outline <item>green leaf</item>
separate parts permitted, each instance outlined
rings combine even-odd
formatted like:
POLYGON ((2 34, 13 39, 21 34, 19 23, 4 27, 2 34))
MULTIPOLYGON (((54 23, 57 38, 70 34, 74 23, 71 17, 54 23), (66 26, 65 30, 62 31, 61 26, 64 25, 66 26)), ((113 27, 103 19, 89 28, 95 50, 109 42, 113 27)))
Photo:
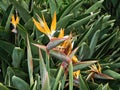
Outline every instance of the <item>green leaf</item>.
POLYGON ((10 37, 9 39, 10 35, 10 34, 8 30, 5 30, 5 28, 1 26, 0 27, 0 36, 1 40, 7 40, 8 41, 9 40, 10 42, 10 37))
POLYGON ((26 37, 28 32, 27 31, 21 24, 19 24, 17 25, 18 31, 18 32, 26 42, 27 38, 26 37))
POLYGON ((69 64, 69 90, 73 90, 73 69, 72 60, 69 64))
POLYGON ((91 25, 90 29, 84 34, 80 42, 79 41, 79 45, 81 45, 81 43, 88 39, 90 39, 92 38, 94 33, 96 32, 94 31, 101 29, 102 25, 102 20, 103 16, 101 16, 95 23, 91 25), (89 37, 90 38, 88 38, 88 37, 89 37))
POLYGON ((36 80, 32 89, 33 90, 37 90, 37 82, 36 80))
POLYGON ((25 81, 18 77, 14 76, 12 78, 13 85, 19 90, 30 90, 30 88, 28 84, 28 83, 25 82, 25 81))
POLYGON ((69 14, 59 19, 59 21, 57 23, 57 27, 58 29, 65 28, 69 22, 69 21, 73 19, 74 15, 73 14, 69 14))
MULTIPOLYGON (((0 55, 1 62, 1 66, 2 74, 0 76, 2 77, 1 80, 2 82, 4 78, 5 81, 5 78, 7 70, 6 70, 9 64, 8 65, 3 61, 2 60, 0 55)), ((0 54, 1 56, 1 52, 0 54)), ((5 58, 5 60, 6 60, 6 59, 5 58)))
POLYGON ((0 90, 10 90, 8 88, 1 83, 0 84, 0 90))
POLYGON ((25 9, 28 10, 28 6, 26 2, 27 1, 21 0, 17 2, 25 9))
MULTIPOLYGON (((33 0, 30 0, 29 3, 29 11, 31 12, 33 8, 33 4, 34 4, 33 0)), ((41 1, 42 1, 43 0, 41 0, 41 1)))
POLYGON ((2 0, 0 1, 1 5, 0 3, 0 7, 4 12, 6 10, 9 5, 7 4, 9 3, 8 0, 4 1, 2 0))
POLYGON ((99 51, 98 54, 96 56, 97 59, 101 54, 105 54, 103 52, 106 51, 106 47, 108 48, 108 45, 107 44, 111 43, 111 41, 110 41, 111 39, 114 38, 116 34, 115 33, 113 33, 107 37, 104 41, 99 44, 99 45, 96 46, 96 51, 99 51), (108 42, 110 42, 108 43, 108 42), (107 45, 107 46, 106 45, 107 45))
POLYGON ((26 23, 25 21, 24 28, 27 30, 32 31, 33 30, 33 26, 34 26, 32 18, 30 18, 26 23))
POLYGON ((103 18, 103 22, 106 22, 110 19, 111 15, 105 15, 103 18))
POLYGON ((27 55, 28 67, 29 76, 30 82, 30 86, 32 86, 34 82, 33 77, 33 65, 32 56, 31 49, 28 36, 27 37, 27 55))
POLYGON ((105 70, 102 72, 114 78, 115 79, 120 79, 120 74, 112 70, 105 70))
POLYGON ((100 84, 97 89, 98 90, 102 90, 103 86, 104 85, 100 84))
POLYGON ((103 90, 110 90, 108 83, 104 85, 102 89, 103 90))
POLYGON ((69 5, 64 11, 61 16, 60 18, 62 18, 70 13, 73 8, 74 10, 74 7, 80 3, 81 3, 81 0, 76 0, 78 1, 75 1, 70 4, 69 5))
POLYGON ((88 59, 88 58, 90 54, 90 49, 88 45, 84 42, 81 44, 81 47, 79 53, 79 60, 88 59))
POLYGON ((115 64, 110 64, 110 68, 114 69, 119 68, 120 68, 120 63, 113 63, 115 64))
POLYGON ((50 82, 48 72, 45 65, 42 55, 41 50, 39 48, 39 53, 40 61, 39 59, 40 72, 41 77, 42 81, 42 90, 50 90, 51 86, 50 88, 50 82))
POLYGON ((111 27, 109 26, 113 27, 114 25, 115 20, 110 20, 108 21, 103 23, 102 28, 103 29, 107 28, 108 26, 111 27))
POLYGON ((5 51, 11 55, 14 48, 14 45, 8 42, 1 40, 0 41, 0 48, 4 49, 5 51))
POLYGON ((51 13, 51 15, 52 17, 55 11, 57 12, 56 2, 53 0, 48 0, 50 7, 51 13))
MULTIPOLYGON (((9 54, 3 49, 1 47, 0 50, 1 51, 3 52, 0 52, 0 59, 4 64, 2 65, 10 65, 11 59, 11 57, 9 56, 5 56, 9 54)), ((3 72, 4 72, 4 71, 3 70, 3 72)))
MULTIPOLYGON (((54 83, 53 88, 53 90, 56 90, 58 84, 61 76, 62 76, 63 71, 64 67, 62 65, 62 63, 57 74, 57 76, 54 83)), ((65 63, 64 61, 63 63, 65 63)))
POLYGON ((83 80, 81 73, 79 78, 80 82, 79 80, 80 88, 78 89, 83 90, 83 89, 86 90, 90 90, 87 84, 84 79, 83 80))
POLYGON ((20 65, 22 59, 24 55, 24 50, 19 47, 15 47, 12 54, 12 58, 13 62, 12 60, 12 65, 16 68, 18 68, 20 65))
POLYGON ((12 84, 12 79, 11 81, 13 74, 14 76, 14 72, 12 68, 10 67, 8 67, 7 70, 5 78, 5 84, 9 86, 12 84))
POLYGON ((38 74, 36 74, 36 78, 37 84, 36 86, 37 90, 39 90, 41 88, 41 84, 40 75, 38 74))
MULTIPOLYGON (((75 3, 77 3, 70 11, 70 13, 74 13, 75 16, 79 15, 78 12, 78 11, 80 8, 80 6, 81 8, 84 3, 84 1, 79 0, 75 3)), ((73 1, 73 3, 74 3, 74 2, 73 1)), ((71 4, 70 3, 70 5, 71 5, 71 4)), ((80 13, 81 13, 81 12, 80 11, 80 13)))
POLYGON ((95 17, 99 12, 96 12, 98 13, 94 13, 93 15, 90 15, 80 20, 78 20, 67 27, 67 29, 70 29, 71 28, 80 26, 88 22, 90 19, 95 17))
POLYGON ((93 55, 96 45, 97 44, 100 33, 100 30, 99 30, 94 33, 96 34, 94 34, 92 39, 90 43, 90 53, 89 57, 91 57, 93 55))
POLYGON ((87 10, 85 13, 95 12, 97 9, 101 7, 104 0, 101 0, 97 2, 88 9, 87 10))
POLYGON ((10 24, 12 13, 14 9, 13 10, 13 5, 11 5, 7 8, 6 13, 3 18, 1 25, 6 27, 4 28, 7 30, 8 30, 10 26, 10 24))
POLYGON ((64 89, 64 88, 67 77, 67 73, 64 73, 64 75, 61 82, 62 86, 61 84, 62 90, 64 89))
POLYGON ((20 78, 24 79, 24 81, 27 77, 27 74, 21 70, 17 68, 8 67, 7 70, 5 78, 5 84, 9 86, 11 86, 12 82, 12 77, 15 75, 20 78))

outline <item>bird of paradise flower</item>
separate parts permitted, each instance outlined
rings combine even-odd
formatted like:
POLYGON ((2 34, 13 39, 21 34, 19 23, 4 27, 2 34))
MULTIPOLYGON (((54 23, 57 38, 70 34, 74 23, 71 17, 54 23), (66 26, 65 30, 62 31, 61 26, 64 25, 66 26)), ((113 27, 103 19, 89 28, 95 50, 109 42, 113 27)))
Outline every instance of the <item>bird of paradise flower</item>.
POLYGON ((11 28, 13 33, 17 34, 17 28, 16 30, 17 25, 19 22, 19 18, 17 14, 16 15, 12 15, 11 22, 11 28))
POLYGON ((49 37, 50 40, 52 38, 56 30, 56 11, 53 16, 52 23, 51 23, 51 28, 49 28, 45 20, 44 16, 42 16, 43 19, 40 18, 40 17, 38 17, 38 21, 36 21, 34 18, 32 18, 33 19, 33 21, 38 30, 41 32, 45 34, 49 37), (39 22, 38 22, 39 21, 39 22))
MULTIPOLYGON (((35 25, 39 31, 45 34, 50 38, 48 39, 52 39, 54 34, 56 30, 56 11, 53 16, 52 23, 51 24, 51 28, 49 28, 45 20, 44 15, 43 17, 43 21, 40 17, 39 20, 38 18, 39 22, 37 21, 33 18, 33 21, 35 25)), ((61 51, 67 55, 71 55, 70 54, 72 51, 72 46, 71 37, 70 35, 69 39, 66 40, 61 44, 57 46, 57 50, 58 48, 60 52, 61 51)), ((61 29, 58 37, 56 38, 58 39, 61 38, 59 39, 64 38, 64 29, 61 29)), ((80 77, 78 75, 80 74, 80 70, 73 72, 74 77, 76 78, 80 77)), ((73 56, 72 59, 73 63, 79 62, 78 61, 78 60, 76 56, 73 56)))
POLYGON ((97 66, 95 64, 90 66, 90 70, 88 70, 89 73, 87 77, 86 80, 90 80, 91 79, 94 82, 94 79, 93 78, 99 78, 99 79, 110 79, 113 80, 114 78, 111 77, 107 75, 102 73, 102 69, 99 63, 98 63, 97 66), (97 67, 97 66, 99 66, 97 67))
MULTIPOLYGON (((64 65, 66 62, 67 66, 69 64, 69 60, 73 61, 72 62, 72 64, 80 63, 79 62, 79 61, 77 57, 77 56, 74 55, 77 50, 78 49, 73 50, 73 46, 74 42, 72 36, 73 38, 72 34, 68 35, 64 35, 64 29, 61 29, 59 34, 58 37, 54 37, 54 33, 56 32, 56 11, 53 16, 52 22, 51 24, 51 28, 49 28, 45 20, 44 16, 43 15, 43 20, 39 18, 38 17, 39 22, 37 21, 33 18, 33 21, 38 30, 43 33, 49 37, 50 41, 47 45, 47 46, 36 44, 32 44, 40 48, 41 49, 50 51, 48 52, 50 53, 57 58, 62 59, 62 61, 63 61, 61 65, 63 65, 63 68, 66 68, 66 64, 64 67, 63 63, 64 65)), ((74 72, 73 70, 73 75, 74 79, 78 79, 77 80, 79 79, 80 71, 81 70, 75 70, 74 72)), ((96 63, 96 61, 92 62, 95 63, 96 63)))

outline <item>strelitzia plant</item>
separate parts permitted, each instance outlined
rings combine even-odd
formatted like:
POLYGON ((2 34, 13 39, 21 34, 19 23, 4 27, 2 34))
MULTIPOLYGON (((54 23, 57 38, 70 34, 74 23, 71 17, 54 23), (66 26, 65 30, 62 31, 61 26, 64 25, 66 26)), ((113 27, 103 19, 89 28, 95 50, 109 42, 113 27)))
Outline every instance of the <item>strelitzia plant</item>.
POLYGON ((90 66, 90 70, 88 70, 89 74, 86 79, 86 80, 90 80, 91 79, 94 83, 94 78, 103 79, 111 79, 111 80, 115 79, 107 75, 102 73, 102 69, 99 63, 97 63, 97 67, 95 64, 90 66))
MULTIPOLYGON (((56 13, 54 13, 53 20, 52 19, 51 30, 48 26, 44 18, 44 17, 43 15, 43 20, 39 18, 38 17, 39 22, 37 21, 33 18, 33 21, 38 30, 46 35, 47 35, 47 36, 50 40, 50 41, 46 46, 37 44, 32 44, 43 50, 48 52, 48 55, 52 55, 57 58, 61 60, 62 62, 61 66, 59 67, 63 68, 65 73, 67 72, 66 76, 68 75, 69 67, 70 65, 71 67, 71 61, 72 63, 72 67, 75 63, 75 65, 79 63, 80 64, 81 64, 76 55, 75 54, 78 48, 77 46, 77 48, 73 50, 73 45, 74 43, 72 33, 69 34, 71 35, 64 35, 64 29, 61 28, 60 32, 58 36, 59 37, 54 37, 54 33, 56 32, 55 28, 56 30, 56 13)), ((75 80, 79 80, 80 70, 80 69, 70 72, 73 74, 71 74, 75 80)), ((87 63, 91 63, 91 64, 96 63, 96 62, 97 61, 93 62, 92 63, 88 61, 87 63)), ((55 90, 56 86, 56 84, 55 85, 55 87, 53 87, 54 89, 55 90)), ((58 83, 56 80, 55 83, 56 83, 58 83)))

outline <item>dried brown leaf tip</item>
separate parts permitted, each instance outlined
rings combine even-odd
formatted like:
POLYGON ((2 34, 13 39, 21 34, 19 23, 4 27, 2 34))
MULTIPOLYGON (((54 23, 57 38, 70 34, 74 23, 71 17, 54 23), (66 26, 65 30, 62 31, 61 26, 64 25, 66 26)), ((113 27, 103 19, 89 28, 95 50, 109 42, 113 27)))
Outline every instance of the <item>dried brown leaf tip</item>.
POLYGON ((98 62, 96 66, 95 64, 90 66, 90 70, 88 70, 89 73, 86 80, 90 80, 90 78, 93 82, 94 80, 94 78, 103 79, 115 79, 107 75, 102 73, 102 69, 99 63, 98 62))

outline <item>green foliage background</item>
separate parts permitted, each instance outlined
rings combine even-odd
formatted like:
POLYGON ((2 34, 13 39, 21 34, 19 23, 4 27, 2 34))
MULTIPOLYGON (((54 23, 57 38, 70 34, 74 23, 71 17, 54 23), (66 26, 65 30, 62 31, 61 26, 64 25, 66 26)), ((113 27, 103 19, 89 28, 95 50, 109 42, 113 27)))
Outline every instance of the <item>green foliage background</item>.
MULTIPOLYGON (((120 4, 119 0, 1 0, 0 3, 0 90, 58 90, 63 90, 67 89, 80 90, 119 90, 120 88, 120 30, 120 26, 119 22, 120 18, 120 4), (48 24, 50 25, 54 11, 56 11, 57 15, 57 31, 59 32, 60 28, 65 28, 65 34, 69 34, 71 32, 76 36, 75 40, 74 47, 80 46, 76 54, 80 61, 86 61, 98 60, 101 65, 103 73, 108 75, 114 78, 114 80, 94 79, 94 82, 85 80, 88 74, 87 74, 86 70, 90 69, 85 65, 81 65, 76 68, 82 70, 79 78, 79 86, 72 86, 73 83, 71 78, 67 78, 70 82, 66 88, 65 86, 66 82, 66 77, 65 77, 63 72, 63 68, 57 65, 61 64, 60 60, 53 57, 49 56, 46 52, 42 51, 43 58, 39 57, 38 48, 31 44, 36 43, 46 45, 49 41, 47 37, 37 30, 32 21, 32 17, 36 18, 37 13, 41 18, 43 13, 48 24), (19 15, 20 21, 17 27, 18 32, 18 36, 11 32, 10 27, 11 17, 16 10, 19 15), (33 71, 32 69, 31 62, 33 62, 33 71)), ((71 70, 75 68, 71 63, 69 66, 69 76, 71 76, 71 70)))

